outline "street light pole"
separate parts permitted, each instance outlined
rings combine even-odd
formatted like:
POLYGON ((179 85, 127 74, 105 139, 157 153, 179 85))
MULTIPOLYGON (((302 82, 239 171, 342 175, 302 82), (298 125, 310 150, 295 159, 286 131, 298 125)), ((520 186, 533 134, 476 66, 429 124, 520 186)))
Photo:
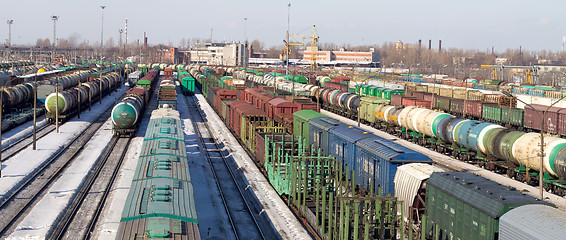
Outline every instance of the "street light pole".
POLYGON ((54 25, 53 26, 53 38, 52 49, 51 62, 53 62, 53 59, 55 55, 56 37, 56 23, 59 18, 59 16, 54 16, 56 15, 52 16, 51 16, 54 25))
POLYGON ((100 69, 100 74, 99 93, 99 102, 101 105, 102 101, 102 90, 103 64, 103 32, 104 14, 104 10, 106 7, 107 6, 104 5, 100 6, 102 10, 101 13, 101 44, 100 69))

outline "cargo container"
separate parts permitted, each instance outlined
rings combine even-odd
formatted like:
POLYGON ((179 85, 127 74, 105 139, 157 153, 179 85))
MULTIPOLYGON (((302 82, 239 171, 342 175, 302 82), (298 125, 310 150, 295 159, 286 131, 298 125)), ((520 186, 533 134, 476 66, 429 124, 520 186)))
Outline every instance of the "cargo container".
POLYGON ((464 114, 465 109, 464 100, 451 98, 450 101, 450 108, 449 112, 455 115, 459 116, 463 116, 464 114))
POLYGON ((566 109, 555 107, 550 107, 542 105, 536 104, 532 104, 525 106, 524 123, 526 128, 528 128, 553 133, 559 133, 559 114, 566 113, 566 109), (541 120, 543 121, 544 125, 543 129, 541 129, 541 120), (540 118, 546 110, 543 119, 540 118))
POLYGON ((497 183, 472 173, 460 172, 434 172, 427 182, 426 195, 426 208, 427 222, 425 232, 432 233, 436 225, 440 231, 441 239, 449 238, 458 239, 479 239, 483 240, 498 239, 499 231, 499 218, 512 209, 523 205, 532 204, 548 204, 511 188, 497 183))
POLYGON ((328 146, 329 142, 328 137, 328 131, 331 129, 345 124, 339 121, 332 118, 314 118, 309 121, 309 144, 311 148, 320 149, 322 156, 329 156, 328 146))
POLYGON ((435 103, 436 109, 438 109, 442 110, 446 112, 450 112, 450 98, 440 96, 436 96, 435 99, 435 103))
POLYGON ((483 105, 486 103, 482 101, 473 101, 469 100, 471 101, 465 101, 465 107, 464 116, 471 116, 477 119, 483 118, 482 117, 482 113, 483 105))
POLYGON ((427 156, 383 138, 373 135, 369 135, 372 136, 356 140, 355 149, 356 162, 350 164, 354 164, 356 174, 355 178, 357 184, 365 189, 370 189, 372 183, 374 187, 373 192, 377 193, 380 186, 382 190, 382 196, 390 195, 395 195, 395 187, 394 178, 398 167, 404 164, 411 163, 431 163, 431 159, 427 156))

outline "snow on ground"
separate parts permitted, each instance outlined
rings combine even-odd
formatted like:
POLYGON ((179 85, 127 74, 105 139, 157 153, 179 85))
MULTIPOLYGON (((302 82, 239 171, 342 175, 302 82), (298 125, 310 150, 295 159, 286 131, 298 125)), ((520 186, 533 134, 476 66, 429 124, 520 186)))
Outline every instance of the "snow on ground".
MULTIPOLYGON (((392 140, 394 139, 395 142, 412 149, 420 152, 428 156, 436 162, 441 163, 441 165, 454 166, 461 168, 468 172, 473 172, 479 175, 507 186, 511 186, 522 192, 524 192, 535 197, 539 197, 539 189, 521 182, 509 178, 505 175, 501 175, 479 167, 461 161, 434 151, 399 138, 366 125, 360 124, 361 128, 368 130, 379 136, 392 140)), ((566 209, 566 198, 561 197, 547 192, 545 191, 544 196, 545 200, 554 204, 562 209, 566 209)), ((321 113, 341 121, 348 124, 355 125, 358 123, 357 122, 325 110, 321 110, 321 113)))
POLYGON ((311 239, 311 237, 290 210, 286 204, 272 187, 237 140, 230 132, 220 118, 212 109, 202 94, 195 94, 201 107, 202 108, 214 134, 215 138, 223 142, 225 146, 229 149, 235 161, 243 172, 256 195, 263 205, 265 210, 273 224, 284 239, 311 239))
MULTIPOLYGON (((33 120, 27 122, 12 129, 4 133, 2 133, 2 149, 3 149, 12 143, 22 138, 32 134, 33 132, 33 120)), ((36 118, 36 128, 38 129, 47 124, 47 122, 45 119, 45 115, 43 115, 36 118)))
POLYGON ((92 105, 92 110, 81 113, 81 119, 78 119, 76 116, 60 126, 60 133, 53 132, 38 140, 37 143, 37 150, 33 151, 31 145, 14 156, 7 161, 2 163, 2 178, 0 178, 0 201, 16 189, 25 179, 31 177, 31 173, 37 170, 44 165, 48 157, 66 144, 70 142, 72 138, 78 135, 80 131, 86 128, 90 122, 94 121, 103 110, 112 106, 127 89, 122 87, 118 92, 114 92, 109 96, 104 97, 101 105, 97 102, 92 105))
POLYGON ((191 181, 193 186, 195 203, 199 224, 199 230, 202 238, 219 239, 229 239, 232 234, 228 231, 231 231, 231 227, 220 197, 218 188, 214 179, 211 166, 201 149, 199 148, 192 119, 190 119, 185 97, 178 95, 178 107, 183 123, 183 130, 185 134, 185 141, 187 152, 187 157, 189 161, 189 169, 191 176, 191 181))
POLYGON ((18 225, 14 231, 7 239, 42 239, 55 227, 62 212, 70 203, 71 198, 75 195, 76 191, 80 187, 97 160, 103 153, 113 136, 112 127, 112 121, 110 117, 88 143, 81 154, 50 188, 46 194, 33 208, 29 213, 18 225))

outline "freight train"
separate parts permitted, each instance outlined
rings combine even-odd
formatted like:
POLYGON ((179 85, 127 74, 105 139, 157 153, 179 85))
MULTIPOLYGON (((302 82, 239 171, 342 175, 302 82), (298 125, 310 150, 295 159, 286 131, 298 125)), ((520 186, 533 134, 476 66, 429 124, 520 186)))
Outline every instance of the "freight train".
MULTIPOLYGON (((361 121, 377 128, 434 149, 442 153, 451 154, 458 159, 474 162, 485 168, 505 173, 518 180, 536 183, 540 166, 537 145, 540 141, 540 134, 521 132, 520 128, 512 125, 519 125, 530 126, 530 130, 540 130, 539 120, 537 112, 544 111, 543 107, 525 107, 525 117, 530 120, 522 121, 522 117, 516 109, 509 106, 511 98, 489 95, 482 96, 495 99, 499 104, 507 104, 507 107, 487 104, 483 106, 483 112, 492 116, 498 113, 508 117, 500 117, 501 123, 497 124, 465 119, 463 114, 447 114, 413 106, 408 107, 387 105, 386 99, 371 97, 364 97, 360 98, 355 94, 334 89, 320 88, 313 88, 312 96, 321 102, 323 108, 332 112, 354 119, 358 118, 358 108, 361 121), (418 126, 411 122, 407 122, 407 117, 411 117, 411 121, 416 120, 422 120, 417 122, 427 126, 418 126), (403 115, 398 115, 404 110, 403 115), (439 120, 443 120, 439 126, 439 120), (516 140, 521 137, 520 141, 516 140)), ((544 171, 545 189, 562 196, 566 195, 566 183, 563 179, 566 174, 566 150, 562 150, 566 141, 556 137, 545 137, 545 144, 544 171)), ((551 109, 545 121, 549 123, 545 130, 553 125, 555 130, 560 129, 558 109, 551 109)), ((396 99, 405 97, 402 95, 390 95, 392 102, 396 99)), ((474 101, 461 100, 462 104, 473 104, 474 101)), ((416 95, 417 91, 409 90, 409 94, 416 95)), ((469 110, 467 117, 472 115, 473 110, 469 110)), ((256 77, 248 73, 248 78, 256 77)), ((443 100, 436 100, 437 105, 443 100)), ((455 104, 444 104, 450 107, 455 104)), ((449 98, 453 103, 458 102, 449 98)), ((482 110, 474 110, 481 113, 482 110)))
MULTIPOLYGON (((445 172, 432 174, 429 180, 423 178, 424 173, 414 170, 405 170, 411 166, 405 164, 415 162, 432 168, 430 159, 426 156, 388 140, 376 136, 354 126, 350 126, 311 110, 294 111, 292 133, 304 140, 311 149, 316 149, 320 155, 330 155, 338 160, 346 176, 348 170, 353 171, 351 179, 361 191, 365 190, 372 193, 393 194, 408 204, 427 204, 420 207, 427 217, 422 223, 422 229, 425 236, 437 235, 441 239, 449 238, 494 239, 502 238, 513 239, 509 233, 500 234, 499 227, 512 227, 499 222, 499 218, 513 218, 504 215, 513 208, 521 209, 530 205, 534 208, 553 212, 552 208, 538 204, 551 205, 520 192, 471 173, 445 172), (415 174, 414 179, 401 179, 397 176, 404 172, 415 174), (489 209, 485 206, 497 206, 489 209), (427 188, 419 189, 426 184, 427 188)), ((246 101, 236 99, 237 93, 231 90, 209 87, 207 99, 232 131, 254 156, 259 165, 266 168, 274 167, 273 157, 268 154, 268 146, 274 143, 268 141, 281 132, 261 132, 267 127, 266 120, 271 118, 269 112, 283 111, 287 108, 297 109, 296 105, 279 106, 271 101, 267 101, 268 94, 261 95, 259 89, 246 89, 242 94, 246 101)), ((427 109, 423 110, 412 108, 423 112, 416 117, 407 110, 399 109, 403 116, 397 117, 396 121, 410 122, 413 129, 423 129, 429 134, 437 133, 437 128, 427 126, 428 122, 436 123, 436 118, 451 117, 447 114, 439 113, 427 109)), ((270 176, 271 182, 280 192, 284 192, 274 177, 270 176)), ((284 146, 286 141, 294 141, 282 136, 284 146)), ((277 172, 287 171, 280 167, 276 167, 277 172)), ((549 226, 538 229, 550 230, 549 226)), ((274 119, 279 125, 285 123, 274 119)), ((488 129, 500 129, 487 126, 488 129)))
POLYGON ((73 88, 58 93, 52 93, 45 99, 46 119, 51 123, 55 123, 55 121, 63 122, 69 119, 80 111, 86 108, 87 105, 94 101, 98 100, 103 95, 107 95, 113 89, 117 88, 120 83, 120 75, 116 73, 111 73, 101 78, 103 79, 98 78, 88 82, 84 83, 77 87, 73 88))
POLYGON ((127 91, 125 97, 113 107, 111 115, 113 123, 113 130, 115 135, 122 137, 131 137, 136 131, 139 121, 143 115, 145 107, 148 103, 153 92, 153 87, 158 80, 159 69, 154 68, 140 80, 136 82, 136 86, 127 91))
POLYGON ((200 239, 197 213, 195 204, 194 193, 189 170, 183 130, 179 112, 169 106, 152 111, 142 148, 134 176, 122 214, 116 239, 135 239, 139 238, 156 239, 200 239))

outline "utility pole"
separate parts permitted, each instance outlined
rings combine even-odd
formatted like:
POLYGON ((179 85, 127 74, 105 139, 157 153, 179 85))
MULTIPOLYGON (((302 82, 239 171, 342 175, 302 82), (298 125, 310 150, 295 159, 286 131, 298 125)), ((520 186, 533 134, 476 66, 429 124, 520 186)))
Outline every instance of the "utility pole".
POLYGON ((101 23, 101 63, 103 59, 103 31, 104 15, 104 10, 106 7, 107 6, 103 5, 101 6, 100 6, 102 10, 101 13, 101 20, 102 18, 101 23))
POLYGON ((104 69, 103 60, 103 32, 104 14, 104 10, 106 7, 107 6, 103 5, 101 6, 100 6, 102 10, 101 13, 101 20, 102 18, 101 25, 101 46, 100 67, 99 72, 100 76, 99 89, 99 102, 101 105, 102 101, 102 86, 103 80, 102 82, 103 72, 103 67, 104 69))
POLYGON ((53 39, 52 48, 51 61, 52 63, 55 55, 56 39, 56 23, 59 18, 59 16, 54 16, 56 15, 52 16, 51 17, 53 21, 53 39))
MULTIPOLYGON (((288 3, 288 21, 287 30, 286 41, 287 49, 286 53, 287 57, 286 62, 286 75, 289 75, 289 64, 290 58, 289 53, 290 51, 289 38, 290 14, 291 3, 288 3)), ((294 83, 294 79, 292 79, 292 102, 294 103, 295 92, 294 83)))

